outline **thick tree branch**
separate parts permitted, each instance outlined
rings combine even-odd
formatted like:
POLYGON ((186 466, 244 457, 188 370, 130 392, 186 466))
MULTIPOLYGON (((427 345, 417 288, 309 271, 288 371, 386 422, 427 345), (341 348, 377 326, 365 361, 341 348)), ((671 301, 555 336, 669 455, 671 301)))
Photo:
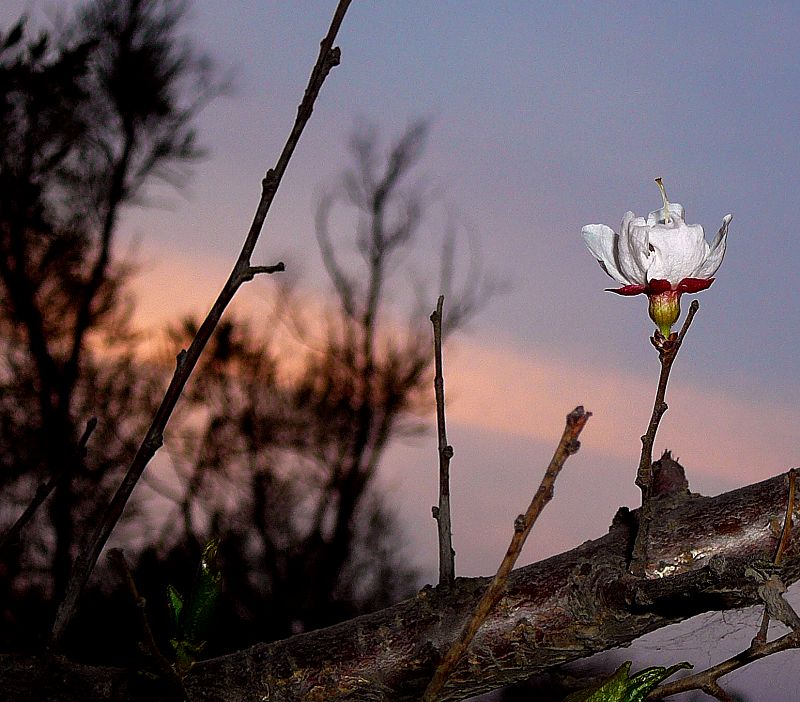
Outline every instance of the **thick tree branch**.
MULTIPOLYGON (((627 645, 639 636, 702 612, 740 608, 760 603, 759 584, 747 575, 752 563, 772 560, 779 537, 771 525, 783 521, 787 498, 788 481, 786 474, 712 498, 690 494, 684 486, 654 496, 659 518, 652 522, 647 577, 634 577, 627 569, 636 515, 622 510, 607 535, 565 553, 512 572, 503 598, 478 632, 469 654, 442 691, 441 700, 460 700, 615 646, 627 645)), ((268 698, 272 702, 286 702, 303 699, 417 701, 440 661, 471 615, 488 582, 486 578, 460 579, 449 589, 424 588, 418 595, 393 607, 342 624, 249 649, 198 664, 186 679, 186 688, 195 700, 235 701, 268 698)), ((49 667, 38 658, 0 656, 0 688, 15 700, 137 700, 136 675, 133 671, 88 667, 57 660, 49 667)), ((781 578, 788 585, 800 578, 800 528, 794 525, 791 543, 783 554, 781 578)), ((655 482, 683 472, 668 455, 653 464, 655 482)))
MULTIPOLYGON (((251 266, 250 259, 276 192, 304 128, 311 116, 315 100, 330 70, 340 62, 340 51, 333 44, 351 0, 340 0, 327 34, 321 43, 320 54, 312 72, 292 130, 274 168, 268 171, 262 183, 262 193, 253 221, 238 258, 228 279, 189 347, 180 359, 172 379, 163 399, 126 475, 96 528, 75 563, 65 596, 57 611, 51 637, 51 645, 56 646, 63 635, 77 607, 78 600, 105 544, 119 519, 132 492, 150 460, 163 443, 163 432, 189 378, 224 311, 242 284, 253 277, 260 267, 251 266)), ((282 264, 277 264, 272 270, 282 270, 282 264)))

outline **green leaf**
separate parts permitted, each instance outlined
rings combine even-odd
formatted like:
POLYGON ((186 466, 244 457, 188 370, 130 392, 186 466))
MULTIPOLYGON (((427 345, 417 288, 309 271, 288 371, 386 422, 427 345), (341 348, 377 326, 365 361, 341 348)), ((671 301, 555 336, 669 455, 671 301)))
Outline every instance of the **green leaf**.
POLYGON ((203 550, 191 593, 182 610, 180 620, 180 638, 189 643, 201 646, 207 637, 221 592, 221 574, 217 564, 218 539, 211 539, 203 550))
POLYGON ((683 662, 667 668, 661 667, 653 667, 645 669, 630 678, 626 697, 624 698, 625 702, 642 702, 650 691, 660 684, 664 680, 672 675, 679 670, 684 669, 691 669, 692 665, 687 662, 683 662))
POLYGON ((167 584, 167 595, 169 608, 173 618, 173 622, 176 632, 180 632, 180 617, 183 607, 183 599, 177 590, 171 585, 171 584, 167 584))
POLYGON ((221 574, 217 564, 218 539, 213 539, 208 542, 203 550, 190 595, 185 600, 172 585, 167 585, 167 597, 175 628, 175 636, 169 640, 175 657, 173 666, 179 676, 183 677, 199 658, 206 645, 207 638, 221 591, 221 574))
POLYGON ((681 669, 692 668, 691 664, 684 662, 672 666, 668 668, 660 667, 649 667, 629 677, 631 661, 626 661, 610 676, 596 685, 573 693, 566 698, 563 702, 642 702, 650 691, 663 681, 681 669))

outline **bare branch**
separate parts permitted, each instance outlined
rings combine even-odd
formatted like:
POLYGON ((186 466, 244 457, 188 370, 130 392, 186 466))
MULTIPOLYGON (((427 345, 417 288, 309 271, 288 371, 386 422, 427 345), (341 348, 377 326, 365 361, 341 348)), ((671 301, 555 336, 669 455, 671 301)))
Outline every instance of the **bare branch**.
POLYGON ((690 690, 700 689, 708 692, 723 700, 731 698, 717 696, 722 689, 717 682, 719 678, 765 657, 800 646, 800 633, 792 632, 769 643, 755 645, 728 659, 699 673, 687 676, 678 680, 661 685, 651 692, 647 698, 648 702, 659 700, 690 690))
POLYGON ((470 619, 439 665, 422 698, 423 702, 434 702, 469 646, 475 635, 503 594, 510 573, 533 526, 547 503, 552 499, 555 481, 568 457, 578 451, 580 445, 578 438, 591 414, 580 405, 568 415, 565 428, 556 450, 537 491, 524 515, 518 516, 514 523, 514 533, 510 544, 497 572, 483 595, 470 619))
POLYGON ((639 518, 639 527, 632 554, 631 565, 631 572, 637 575, 643 575, 647 556, 649 527, 653 517, 652 512, 651 496, 653 475, 652 468, 652 450, 661 419, 668 408, 664 398, 671 369, 686 334, 699 307, 699 303, 695 299, 691 304, 687 317, 678 335, 672 334, 668 340, 657 330, 651 341, 658 351, 661 368, 653 410, 647 431, 641 438, 642 444, 642 451, 635 484, 640 487, 642 494, 642 505, 639 518))
POLYGON ((435 374, 434 381, 437 421, 439 464, 439 506, 433 509, 433 515, 437 522, 439 542, 439 585, 451 585, 455 577, 454 550, 452 546, 452 532, 450 502, 449 469, 451 459, 453 455, 453 448, 447 441, 445 418, 445 404, 442 349, 442 314, 444 299, 443 295, 438 298, 436 310, 432 313, 430 318, 433 325, 435 365, 435 374))
POLYGON ((339 298, 343 310, 352 319, 355 315, 355 287, 353 281, 345 274, 336 257, 328 226, 328 218, 333 202, 333 198, 329 195, 322 198, 315 214, 315 231, 323 262, 339 298))
POLYGON ((126 475, 104 514, 75 563, 65 596, 58 609, 51 636, 51 646, 56 646, 63 635, 76 609, 79 598, 106 542, 122 514, 126 504, 147 464, 163 442, 163 433, 183 389, 225 310, 251 269, 250 259, 276 192, 304 128, 311 116, 315 100, 330 70, 340 62, 340 50, 333 44, 351 0, 340 0, 327 34, 321 43, 319 56, 313 69, 293 127, 274 168, 268 171, 262 183, 262 193, 253 221, 233 270, 175 372, 164 397, 126 475))
MULTIPOLYGON (((9 546, 18 542, 20 532, 47 498, 67 471, 75 468, 73 461, 66 460, 61 469, 52 475, 48 481, 39 485, 32 501, 9 530, 5 533, 0 541, 0 554, 9 546)), ((78 443, 76 455, 77 460, 85 455, 87 443, 97 424, 97 418, 92 416, 87 423, 85 430, 78 443)))

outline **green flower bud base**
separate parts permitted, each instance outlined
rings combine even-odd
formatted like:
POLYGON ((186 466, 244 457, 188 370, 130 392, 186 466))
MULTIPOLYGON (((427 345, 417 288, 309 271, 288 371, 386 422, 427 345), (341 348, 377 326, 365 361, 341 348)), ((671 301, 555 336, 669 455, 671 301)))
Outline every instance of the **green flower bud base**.
POLYGON ((661 332, 665 338, 669 338, 672 326, 676 323, 680 315, 680 298, 681 292, 676 290, 669 290, 649 295, 649 315, 661 332))

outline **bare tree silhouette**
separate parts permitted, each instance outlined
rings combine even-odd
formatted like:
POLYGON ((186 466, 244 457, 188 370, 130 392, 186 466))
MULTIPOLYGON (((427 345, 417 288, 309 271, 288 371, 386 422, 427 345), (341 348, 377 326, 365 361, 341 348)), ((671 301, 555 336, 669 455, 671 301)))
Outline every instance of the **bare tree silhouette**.
MULTIPOLYGON (((83 528, 94 518, 121 467, 129 460, 155 401, 155 377, 147 377, 132 355, 136 340, 129 323, 130 303, 124 287, 132 268, 113 254, 122 209, 141 201, 147 184, 157 177, 175 182, 200 154, 192 125, 198 110, 220 89, 207 58, 178 38, 184 4, 167 0, 98 0, 85 6, 63 33, 27 39, 24 20, 2 38, 0 57, 0 322, 4 362, 0 372, 0 424, 4 438, 0 454, 5 519, 33 494, 36 483, 58 474, 47 508, 38 511, 14 554, 4 560, 3 594, 33 588, 48 600, 63 594, 83 528), (83 457, 76 444, 90 416, 99 420, 89 453, 83 457)), ((41 627, 6 611, 6 634, 40 635, 41 627)), ((40 607, 27 611, 41 623, 50 610, 40 607)))

